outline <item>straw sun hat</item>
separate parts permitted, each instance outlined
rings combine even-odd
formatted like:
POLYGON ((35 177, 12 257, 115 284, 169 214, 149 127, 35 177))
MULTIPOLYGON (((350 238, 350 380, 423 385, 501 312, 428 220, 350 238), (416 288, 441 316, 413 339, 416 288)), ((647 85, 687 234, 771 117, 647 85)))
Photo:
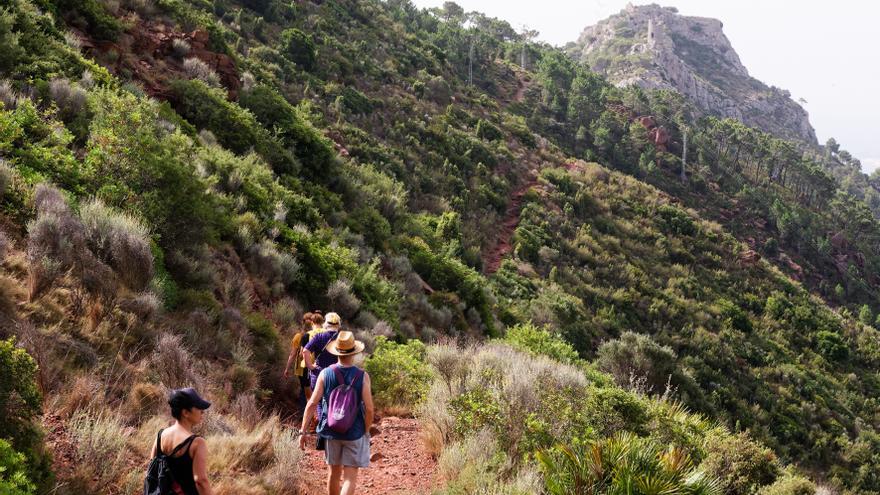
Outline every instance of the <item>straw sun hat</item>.
POLYGON ((353 333, 349 331, 340 331, 336 339, 328 343, 326 347, 326 351, 334 355, 341 356, 352 355, 357 354, 363 351, 365 346, 363 342, 355 340, 353 333))

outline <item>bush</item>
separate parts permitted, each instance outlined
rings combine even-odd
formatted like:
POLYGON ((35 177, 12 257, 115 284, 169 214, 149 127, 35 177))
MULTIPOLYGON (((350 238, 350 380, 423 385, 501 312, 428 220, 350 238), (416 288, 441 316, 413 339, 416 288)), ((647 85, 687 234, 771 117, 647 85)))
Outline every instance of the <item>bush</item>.
POLYGON ((200 59, 195 57, 184 59, 183 66, 183 70, 189 79, 197 79, 212 87, 221 87, 221 83, 219 75, 206 63, 200 59))
POLYGON ((815 337, 817 351, 831 361, 838 362, 844 361, 849 355, 849 349, 842 336, 837 332, 822 330, 817 333, 815 337))
POLYGON ((295 282, 300 277, 301 267, 299 263, 290 253, 278 250, 274 243, 265 240, 253 245, 247 250, 246 261, 249 271, 264 281, 270 287, 273 296, 277 297, 283 294, 286 288, 295 282))
POLYGON ((282 32, 280 50, 285 54, 287 58, 307 71, 311 71, 314 67, 317 59, 317 51, 311 36, 296 28, 291 28, 282 32))
POLYGON ((370 375, 374 396, 378 407, 387 409, 392 408, 405 408, 411 410, 421 403, 427 392, 432 376, 431 370, 425 361, 426 349, 423 343, 417 340, 411 340, 404 344, 397 344, 379 335, 376 339, 376 346, 373 352, 366 360, 364 365, 365 369, 370 375))
POLYGON ((160 383, 170 389, 174 389, 189 386, 200 388, 200 379, 193 370, 194 358, 183 344, 182 336, 167 333, 160 336, 157 342, 156 348, 150 360, 150 367, 156 374, 160 383))
POLYGON ((499 129, 489 122, 483 119, 479 119, 476 128, 476 132, 477 136, 483 139, 490 141, 494 141, 502 138, 503 136, 499 129))
POLYGON ((818 493, 816 485, 807 479, 797 475, 790 474, 780 477, 773 485, 766 486, 757 492, 758 495, 814 495, 818 493))
POLYGON ((7 164, 5 160, 0 159, 0 200, 4 200, 3 199, 6 193, 12 185, 14 178, 14 172, 12 168, 7 164))
POLYGON ((754 442, 743 433, 733 435, 710 435, 705 442, 705 457, 699 467, 704 470, 710 475, 719 478, 725 494, 732 495, 747 495, 755 493, 760 487, 773 483, 780 472, 780 468, 774 454, 768 449, 754 442))
POLYGON ((147 227, 131 215, 117 212, 107 207, 100 200, 93 200, 80 207, 80 217, 84 225, 87 245, 99 259, 114 269, 123 283, 132 291, 141 291, 147 288, 154 275, 154 262, 147 227))
POLYGON ((4 259, 11 244, 8 238, 4 232, 0 229, 0 263, 2 263, 4 259))
POLYGON ((725 492, 721 489, 719 480, 695 468, 689 455, 680 448, 660 444, 650 439, 639 438, 631 434, 623 433, 609 439, 571 446, 560 446, 550 450, 539 452, 538 457, 544 476, 546 492, 551 495, 565 495, 585 492, 582 487, 590 487, 590 493, 676 493, 698 495, 720 495, 725 492))
POLYGON ((328 289, 326 294, 332 308, 347 320, 353 318, 360 309, 361 305, 361 301, 352 293, 351 283, 344 279, 340 279, 333 282, 328 289))
POLYGON ((530 323, 516 325, 509 329, 502 341, 521 351, 533 355, 543 355, 560 362, 568 364, 575 364, 579 359, 578 355, 574 348, 557 335, 551 333, 547 327, 542 329, 530 323))
MULTIPOLYGON (((7 439, 14 450, 24 454, 28 478, 41 488, 48 484, 51 478, 49 457, 43 452, 41 435, 36 424, 37 417, 41 412, 41 397, 35 381, 37 370, 37 366, 34 360, 25 350, 15 347, 13 340, 0 340, 0 415, 3 419, 0 423, 0 439, 7 439)), ((0 480, 4 476, 0 472, 0 480)))
POLYGON ((265 129, 261 127, 250 112, 227 100, 227 95, 222 89, 210 87, 200 80, 176 80, 170 84, 175 110, 192 124, 199 128, 211 131, 223 146, 238 154, 245 154, 252 148, 265 158, 277 173, 296 173, 300 166, 295 157, 269 134, 265 129))
POLYGON ((55 103, 60 113, 62 120, 68 122, 83 113, 86 108, 88 92, 77 84, 72 83, 65 78, 50 80, 48 88, 50 97, 55 103))
POLYGON ((657 344, 650 336, 626 331, 617 339, 605 342, 598 348, 596 363, 600 370, 610 373, 617 384, 624 387, 632 387, 639 391, 651 394, 659 394, 664 392, 668 384, 673 384, 679 379, 681 374, 677 368, 676 354, 671 348, 657 344))
POLYGON ((58 12, 71 19, 73 24, 82 29, 85 29, 100 40, 114 40, 122 30, 122 25, 112 14, 108 12, 103 3, 98 0, 53 0, 58 12))
POLYGON ((190 53, 191 49, 191 45, 183 39, 176 38, 172 40, 172 50, 175 57, 182 59, 190 53))
POLYGON ((677 235, 692 236, 697 233, 697 227, 690 215, 675 206, 667 205, 663 205, 658 208, 657 212, 660 218, 660 225, 663 230, 677 235))
POLYGON ((30 481, 27 470, 26 459, 24 455, 14 450, 6 440, 0 439, 0 493, 7 495, 32 495, 36 493, 36 487, 34 483, 30 481))
POLYGON ((281 95, 276 90, 264 85, 259 85, 248 91, 243 91, 240 97, 239 104, 251 112, 260 124, 269 129, 276 129, 280 138, 286 146, 293 148, 296 157, 303 167, 303 172, 307 179, 325 182, 335 177, 337 167, 332 143, 318 130, 311 123, 302 107, 294 107, 281 95))
POLYGON ((214 237, 221 226, 221 211, 207 191, 207 187, 195 174, 194 147, 190 139, 177 130, 169 134, 159 126, 159 107, 147 100, 140 100, 131 95, 115 93, 109 90, 102 90, 96 95, 95 116, 92 123, 86 165, 93 169, 99 188, 96 192, 107 204, 137 213, 154 228, 158 238, 157 242, 166 252, 179 251, 214 237))

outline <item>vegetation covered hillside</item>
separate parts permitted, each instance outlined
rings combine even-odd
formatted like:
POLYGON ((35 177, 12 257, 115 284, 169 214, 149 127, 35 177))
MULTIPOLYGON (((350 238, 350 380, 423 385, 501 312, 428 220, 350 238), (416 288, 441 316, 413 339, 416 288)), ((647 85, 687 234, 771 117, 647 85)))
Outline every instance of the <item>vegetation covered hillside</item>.
POLYGON ((336 310, 374 353, 366 360, 382 407, 411 409, 421 418, 427 443, 440 460, 443 491, 469 494, 484 483, 502 493, 569 493, 588 482, 602 493, 638 489, 640 493, 812 494, 813 480, 841 493, 880 493, 879 334, 874 327, 877 224, 869 210, 791 144, 727 120, 694 119, 692 110, 672 93, 617 89, 555 48, 529 43, 506 23, 447 4, 439 11, 420 11, 405 1, 157 0, 14 0, 0 11, 0 102, 0 317, 3 415, 0 482, 26 493, 131 493, 137 491, 149 444, 163 421, 166 389, 194 384, 215 403, 204 430, 212 449, 211 471, 221 493, 297 493, 299 453, 285 424, 295 413, 296 389, 280 376, 290 335, 304 309, 336 310), (686 166, 677 157, 684 128, 691 132, 686 166))

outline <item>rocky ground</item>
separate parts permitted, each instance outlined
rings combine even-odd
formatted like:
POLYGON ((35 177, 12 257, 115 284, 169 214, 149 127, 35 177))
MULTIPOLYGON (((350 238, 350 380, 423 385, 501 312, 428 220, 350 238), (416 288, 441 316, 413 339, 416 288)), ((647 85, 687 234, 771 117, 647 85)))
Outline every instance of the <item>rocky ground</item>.
MULTIPOLYGON (((437 481, 436 468, 437 462, 425 451, 420 436, 420 428, 417 420, 409 418, 385 417, 379 423, 379 432, 371 438, 371 467, 360 471, 357 493, 365 495, 405 494, 410 495, 430 493, 437 481)), ((321 493, 324 488, 327 470, 322 452, 309 448, 302 470, 304 493, 321 493)))

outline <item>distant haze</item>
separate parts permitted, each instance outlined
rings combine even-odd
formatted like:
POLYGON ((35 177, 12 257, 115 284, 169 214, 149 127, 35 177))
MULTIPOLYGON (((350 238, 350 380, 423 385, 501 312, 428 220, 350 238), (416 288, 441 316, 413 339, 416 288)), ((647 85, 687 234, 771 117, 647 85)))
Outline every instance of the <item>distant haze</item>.
MULTIPOLYGON (((682 15, 718 18, 723 22, 725 33, 751 75, 769 85, 789 90, 796 101, 802 97, 821 144, 831 136, 862 162, 865 173, 880 167, 880 93, 877 89, 880 79, 880 43, 877 33, 880 29, 880 3, 851 0, 840 0, 833 2, 794 2, 778 0, 676 0, 659 4, 677 7, 682 15)), ((559 47, 576 39, 584 28, 622 10, 628 2, 624 0, 569 1, 559 0, 521 1, 497 0, 461 0, 456 2, 467 11, 477 11, 508 21, 517 31, 524 24, 541 32, 539 39, 559 47)), ((413 0, 421 8, 442 6, 443 0, 413 0)), ((655 2, 633 1, 637 5, 655 2)))

